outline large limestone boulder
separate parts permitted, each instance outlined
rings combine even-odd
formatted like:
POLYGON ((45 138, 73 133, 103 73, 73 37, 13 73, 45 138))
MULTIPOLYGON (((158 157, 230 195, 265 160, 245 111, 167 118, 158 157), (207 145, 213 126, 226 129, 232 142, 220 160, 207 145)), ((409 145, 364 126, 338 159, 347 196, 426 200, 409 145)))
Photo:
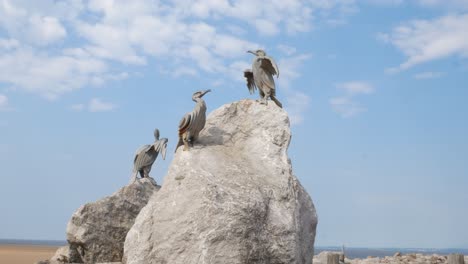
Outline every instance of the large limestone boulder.
POLYGON ((123 264, 144 264, 237 263, 311 263, 317 220, 315 209, 310 197, 293 174, 287 151, 291 136, 287 113, 271 102, 266 106, 251 100, 245 100, 225 105, 211 114, 197 144, 188 151, 178 149, 161 189, 150 200, 138 216, 125 241, 123 264))
POLYGON ((89 263, 120 262, 123 255, 123 244, 128 231, 134 223, 136 217, 140 211, 147 203, 150 197, 160 188, 152 178, 144 178, 136 181, 122 188, 113 194, 98 201, 86 204, 80 207, 73 215, 67 226, 67 240, 69 244, 68 261, 71 263, 89 263))

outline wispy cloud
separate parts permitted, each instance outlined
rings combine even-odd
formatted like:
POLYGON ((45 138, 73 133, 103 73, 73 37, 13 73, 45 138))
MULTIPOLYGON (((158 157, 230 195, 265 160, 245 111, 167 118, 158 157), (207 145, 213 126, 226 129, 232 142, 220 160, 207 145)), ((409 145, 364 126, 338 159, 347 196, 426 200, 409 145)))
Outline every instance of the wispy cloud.
POLYGON ((378 38, 393 45, 406 55, 407 60, 396 67, 387 69, 387 72, 393 73, 408 69, 416 65, 435 60, 446 58, 452 56, 468 57, 468 39, 467 34, 468 14, 460 15, 453 14, 431 20, 413 20, 394 28, 391 33, 385 34, 379 34, 378 38))
POLYGON ((98 98, 92 98, 90 102, 88 108, 90 112, 101 112, 110 111, 116 108, 117 107, 115 104, 107 102, 105 102, 98 98))
POLYGON ((284 54, 290 56, 296 53, 296 48, 288 45, 283 44, 279 44, 278 46, 277 44, 277 49, 284 54))
POLYGON ((345 94, 339 95, 341 96, 334 97, 329 100, 329 103, 334 111, 344 118, 348 118, 353 117, 367 110, 366 108, 356 101, 356 97, 360 95, 367 95, 373 93, 376 89, 369 83, 361 81, 349 81, 351 82, 339 83, 334 85, 345 94))
POLYGON ((297 125, 303 123, 304 119, 305 119, 304 114, 309 107, 310 103, 310 97, 307 95, 301 92, 296 91, 290 94, 286 97, 286 101, 288 113, 291 121, 292 126, 293 125, 297 125))
POLYGON ((343 90, 349 95, 365 94, 369 94, 374 92, 374 87, 370 84, 366 82, 358 81, 350 81, 352 82, 348 82, 336 84, 336 87, 343 90))
POLYGON ((342 97, 335 97, 330 99, 329 102, 333 110, 338 113, 338 114, 344 118, 347 118, 355 116, 362 112, 366 111, 366 108, 362 107, 359 103, 355 102, 352 98, 344 96, 342 97))
POLYGON ((83 104, 74 104, 70 106, 70 109, 77 112, 83 111, 85 109, 85 105, 83 104))
POLYGON ((85 104, 79 103, 81 104, 74 104, 70 106, 70 109, 74 111, 79 112, 86 110, 90 112, 105 112, 114 110, 114 109, 118 106, 114 104, 109 102, 106 102, 98 98, 93 98, 88 102, 90 103, 85 104))
POLYGON ((414 77, 416 79, 431 79, 438 78, 444 75, 444 73, 440 72, 434 72, 428 71, 430 72, 423 72, 415 74, 414 77))
POLYGON ((426 7, 443 8, 453 9, 457 11, 463 10, 467 10, 468 8, 468 1, 464 0, 418 0, 418 3, 422 6, 426 7))
POLYGON ((2 94, 0 94, 0 111, 6 111, 10 109, 8 99, 8 97, 2 94))
MULTIPOLYGON (((309 96, 297 89, 293 89, 291 84, 296 78, 300 77, 303 72, 304 63, 312 57, 311 54, 295 54, 297 55, 290 56, 283 58, 278 61, 280 76, 278 80, 279 87, 284 90, 286 97, 286 105, 285 107, 288 111, 290 115, 291 120, 291 124, 295 125, 300 124, 304 121, 304 114, 308 108, 310 103, 310 99, 309 96)), ((307 87, 301 87, 304 88, 309 88, 307 87)))

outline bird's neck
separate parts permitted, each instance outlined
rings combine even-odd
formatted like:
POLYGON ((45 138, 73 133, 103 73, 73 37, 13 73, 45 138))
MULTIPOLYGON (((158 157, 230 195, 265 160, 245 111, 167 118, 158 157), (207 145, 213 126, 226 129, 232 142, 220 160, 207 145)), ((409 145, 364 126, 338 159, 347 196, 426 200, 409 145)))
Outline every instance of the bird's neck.
POLYGON ((197 98, 194 100, 196 103, 195 109, 199 110, 198 111, 204 108, 205 109, 206 109, 206 105, 205 101, 201 98, 197 98))

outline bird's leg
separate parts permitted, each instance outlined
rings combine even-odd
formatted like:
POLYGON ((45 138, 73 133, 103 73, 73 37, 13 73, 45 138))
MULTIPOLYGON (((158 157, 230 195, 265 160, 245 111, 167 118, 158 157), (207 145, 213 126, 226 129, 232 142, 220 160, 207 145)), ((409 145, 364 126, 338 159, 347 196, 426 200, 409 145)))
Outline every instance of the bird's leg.
POLYGON ((183 137, 184 148, 183 151, 187 151, 189 149, 188 140, 187 136, 185 134, 183 137))
POLYGON ((263 104, 267 105, 268 103, 267 101, 270 96, 271 92, 269 89, 264 95, 262 99, 261 105, 262 104, 263 104))
POLYGON ((149 178, 150 166, 146 167, 145 167, 143 171, 144 173, 143 177, 141 178, 149 178))
POLYGON ((144 169, 140 169, 142 170, 139 170, 140 177, 143 178, 144 178, 144 173, 145 175, 144 169))

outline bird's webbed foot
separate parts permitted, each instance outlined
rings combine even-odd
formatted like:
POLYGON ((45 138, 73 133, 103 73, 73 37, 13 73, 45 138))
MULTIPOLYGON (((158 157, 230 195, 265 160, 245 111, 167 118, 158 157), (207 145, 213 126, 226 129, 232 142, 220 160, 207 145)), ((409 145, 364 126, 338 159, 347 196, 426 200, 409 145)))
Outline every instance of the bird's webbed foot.
POLYGON ((266 105, 267 105, 267 101, 266 98, 262 98, 257 100, 255 100, 261 104, 266 105))

